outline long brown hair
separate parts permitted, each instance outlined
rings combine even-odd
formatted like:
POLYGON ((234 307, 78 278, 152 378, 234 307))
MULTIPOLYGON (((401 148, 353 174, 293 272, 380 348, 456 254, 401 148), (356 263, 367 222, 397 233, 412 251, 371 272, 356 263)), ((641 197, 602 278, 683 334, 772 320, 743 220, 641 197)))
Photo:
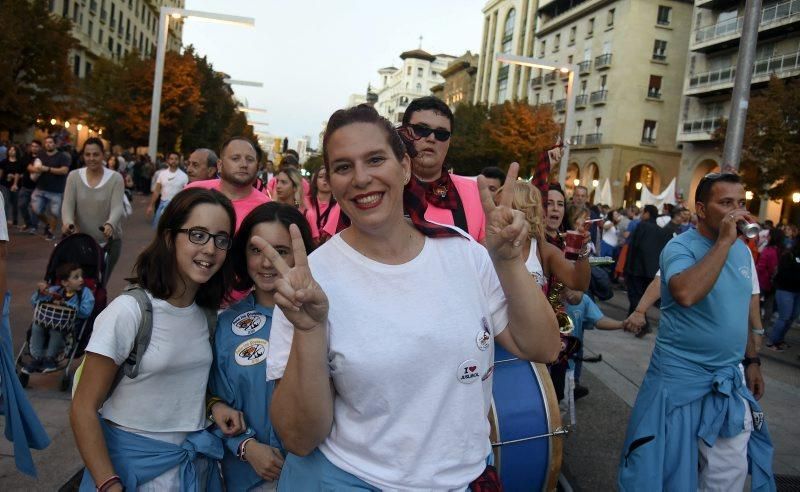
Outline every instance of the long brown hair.
MULTIPOLYGON (((175 254, 175 245, 178 229, 183 227, 195 206, 202 204, 220 205, 229 217, 229 234, 233 237, 235 218, 235 212, 230 200, 218 191, 198 188, 191 188, 179 192, 168 204, 159 220, 155 236, 152 241, 138 257, 134 266, 135 278, 131 280, 150 292, 155 298, 168 299, 176 292, 180 281, 175 254)), ((232 286, 233 280, 233 263, 228 253, 221 267, 196 293, 195 302, 201 307, 218 309, 232 286)))

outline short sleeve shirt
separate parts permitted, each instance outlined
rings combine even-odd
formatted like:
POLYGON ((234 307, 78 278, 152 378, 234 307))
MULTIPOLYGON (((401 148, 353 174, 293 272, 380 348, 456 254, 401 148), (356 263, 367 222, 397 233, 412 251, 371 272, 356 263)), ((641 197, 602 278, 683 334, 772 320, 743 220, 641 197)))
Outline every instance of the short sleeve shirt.
MULTIPOLYGON (((67 175, 56 175, 48 172, 41 175, 36 183, 36 188, 44 191, 56 193, 63 193, 65 188, 67 175)), ((71 163, 69 155, 63 152, 57 152, 52 155, 48 155, 45 151, 38 155, 44 167, 54 168, 69 167, 71 163)))
POLYGON ((596 323, 605 316, 595 303, 584 293, 581 300, 578 304, 573 305, 565 302, 565 309, 570 318, 573 322, 574 326, 573 336, 582 339, 584 330, 594 329, 596 323))
POLYGON ((750 301, 754 292, 758 292, 757 277, 752 256, 746 245, 738 240, 729 248, 728 256, 715 284, 705 297, 690 307, 683 307, 674 300, 668 286, 671 278, 696 264, 709 252, 714 243, 694 229, 672 239, 665 247, 661 254, 661 318, 656 344, 667 353, 686 359, 711 369, 737 364, 743 357, 748 335, 750 301))
POLYGON ((159 173, 157 182, 161 185, 161 200, 166 201, 170 200, 188 184, 188 177, 182 170, 178 169, 174 172, 171 172, 168 168, 159 173))

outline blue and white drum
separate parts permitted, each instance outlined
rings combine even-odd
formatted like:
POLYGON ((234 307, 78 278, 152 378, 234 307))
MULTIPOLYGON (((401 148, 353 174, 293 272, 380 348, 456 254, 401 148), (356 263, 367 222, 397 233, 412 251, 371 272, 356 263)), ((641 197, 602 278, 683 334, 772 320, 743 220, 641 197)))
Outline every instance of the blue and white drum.
POLYGON ((521 360, 495 344, 495 361, 492 406, 490 412, 491 435, 495 464, 505 491, 555 491, 561 466, 563 429, 557 400, 551 379, 545 365, 521 360))

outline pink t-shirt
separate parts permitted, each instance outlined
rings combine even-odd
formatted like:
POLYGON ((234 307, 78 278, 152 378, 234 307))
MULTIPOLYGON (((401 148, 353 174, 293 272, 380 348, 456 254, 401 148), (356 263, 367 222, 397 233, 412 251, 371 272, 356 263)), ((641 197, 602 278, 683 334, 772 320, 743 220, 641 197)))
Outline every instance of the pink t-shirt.
MULTIPOLYGON (((260 192, 255 187, 247 197, 235 200, 231 200, 236 214, 235 231, 238 231, 240 225, 245 217, 254 209, 259 205, 270 202, 269 197, 260 192)), ((212 179, 192 182, 183 189, 194 188, 198 188, 213 189, 219 191, 221 182, 221 179, 212 179)))
MULTIPOLYGON (((481 242, 485 237, 485 217, 476 180, 471 178, 451 174, 451 178, 457 190, 462 203, 467 221, 467 232, 477 241, 481 242)), ((424 217, 429 221, 447 225, 455 225, 452 211, 433 206, 429 203, 424 217)), ((327 221, 322 231, 331 236, 335 236, 340 214, 340 209, 337 202, 331 210, 327 221)))
MULTIPOLYGON (((317 226, 317 213, 309 197, 305 199, 305 216, 310 226, 313 239, 318 239, 320 231, 317 226)), ((330 208, 330 202, 319 202, 319 214, 322 215, 330 208)), ((325 226, 329 221, 330 215, 328 215, 322 223, 323 231, 325 226)), ((337 214, 337 221, 338 219, 338 212, 337 214)))

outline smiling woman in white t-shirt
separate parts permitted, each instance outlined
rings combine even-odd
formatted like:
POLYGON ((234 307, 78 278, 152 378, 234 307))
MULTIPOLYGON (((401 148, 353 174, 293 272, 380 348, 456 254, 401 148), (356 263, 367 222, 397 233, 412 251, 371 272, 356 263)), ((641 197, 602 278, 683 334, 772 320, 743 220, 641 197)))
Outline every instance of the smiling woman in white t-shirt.
MULTIPOLYGON (((490 451, 488 412, 490 407, 495 340, 520 358, 545 362, 555 359, 560 347, 555 317, 543 294, 525 268, 522 246, 528 230, 522 213, 511 210, 511 186, 496 207, 485 181, 479 184, 486 217, 486 249, 461 231, 424 220, 425 187, 411 178, 410 159, 403 141, 391 124, 366 105, 335 112, 324 134, 324 159, 333 193, 352 224, 306 258, 299 231, 291 226, 295 264, 291 269, 267 243, 254 236, 250 241, 268 252, 282 278, 278 282, 267 366, 268 380, 279 380, 269 409, 274 427, 289 454, 282 472, 278 490, 348 489, 461 490, 487 473, 486 461, 490 451)), ((519 166, 512 164, 507 178, 514 182, 519 166)))
POLYGON ((188 456, 180 447, 188 439, 198 454, 217 450, 221 458, 221 443, 201 431, 205 426, 206 386, 212 361, 212 352, 205 309, 217 310, 232 281, 232 266, 227 254, 232 242, 235 215, 231 202, 218 191, 191 188, 178 193, 166 207, 153 241, 138 257, 135 268, 136 283, 146 291, 152 302, 152 333, 135 378, 123 377, 109 395, 119 367, 131 354, 143 314, 135 299, 128 295, 120 295, 97 317, 89 344, 81 378, 74 395, 70 418, 77 445, 87 469, 81 488, 109 490, 182 490, 194 474, 182 469, 188 456))

